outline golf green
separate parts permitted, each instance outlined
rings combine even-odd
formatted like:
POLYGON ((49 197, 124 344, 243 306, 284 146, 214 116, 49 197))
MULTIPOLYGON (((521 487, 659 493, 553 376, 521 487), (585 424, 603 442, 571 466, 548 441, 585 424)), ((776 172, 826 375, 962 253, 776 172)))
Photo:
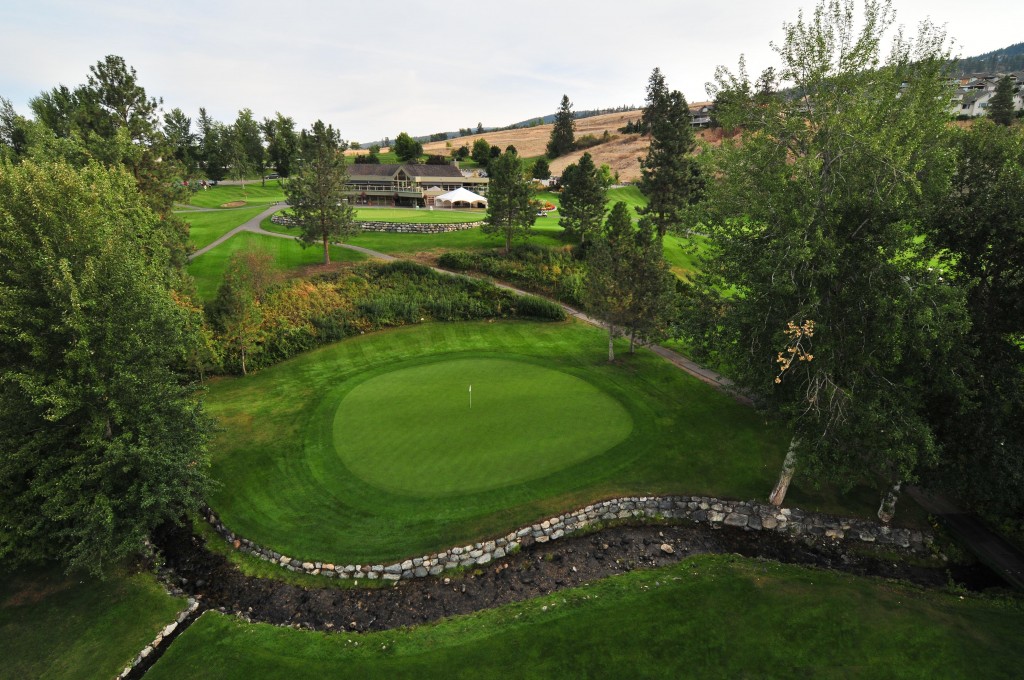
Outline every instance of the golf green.
POLYGON ((630 436, 632 420, 626 409, 611 396, 579 377, 524 361, 490 358, 439 359, 439 361, 394 370, 368 379, 350 390, 339 403, 334 420, 334 444, 338 455, 350 471, 365 482, 392 493, 428 497, 478 492, 516 484, 545 476, 606 451, 630 436), (573 419, 565 418, 565 407, 570 406, 573 419))

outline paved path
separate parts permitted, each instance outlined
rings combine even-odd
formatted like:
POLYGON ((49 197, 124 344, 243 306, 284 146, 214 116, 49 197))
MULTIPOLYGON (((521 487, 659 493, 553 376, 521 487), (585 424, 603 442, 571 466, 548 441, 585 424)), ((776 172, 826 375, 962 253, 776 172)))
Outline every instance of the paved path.
POLYGON ((907 493, 923 508, 940 519, 954 536, 983 563, 1010 584, 1019 590, 1024 590, 1024 555, 1018 549, 990 530, 975 517, 959 509, 947 499, 915 487, 908 487, 907 493))

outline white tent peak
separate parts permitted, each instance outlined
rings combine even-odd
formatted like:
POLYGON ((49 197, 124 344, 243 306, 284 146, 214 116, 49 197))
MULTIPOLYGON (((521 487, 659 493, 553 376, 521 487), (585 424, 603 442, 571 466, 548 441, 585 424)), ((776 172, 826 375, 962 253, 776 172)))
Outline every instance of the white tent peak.
POLYGON ((434 198, 434 206, 451 207, 458 203, 467 203, 472 207, 487 206, 487 198, 462 187, 436 197, 434 198))

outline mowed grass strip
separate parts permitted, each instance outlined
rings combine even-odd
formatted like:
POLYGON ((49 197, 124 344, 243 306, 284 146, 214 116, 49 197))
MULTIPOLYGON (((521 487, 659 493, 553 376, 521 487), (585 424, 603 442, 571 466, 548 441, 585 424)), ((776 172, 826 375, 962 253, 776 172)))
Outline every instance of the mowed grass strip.
MULTIPOLYGON (((215 298, 230 258, 236 252, 254 250, 270 254, 273 258, 272 265, 275 270, 284 272, 299 267, 322 263, 323 253, 322 247, 313 247, 303 248, 297 241, 249 232, 240 232, 217 247, 194 259, 188 266, 187 270, 195 279, 197 291, 201 300, 208 302, 215 298)), ((351 250, 332 246, 330 252, 332 262, 342 261, 353 262, 367 259, 365 255, 351 250)))
POLYGON ((414 628, 369 634, 321 633, 248 623, 210 611, 180 636, 146 678, 203 677, 210 679, 304 677, 359 678, 382 677, 504 677, 513 669, 516 678, 897 678, 1013 678, 1024 662, 1024 611, 1001 602, 920 590, 877 580, 729 556, 699 556, 665 569, 633 572, 536 599, 414 628))
POLYGON ((189 239, 190 243, 198 249, 205 246, 259 214, 265 207, 260 207, 213 211, 209 212, 186 212, 178 215, 190 224, 189 239))
POLYGON ((356 211, 356 220, 367 222, 375 221, 394 223, 425 224, 453 224, 482 221, 486 216, 484 210, 422 209, 380 208, 358 207, 356 211))
MULTIPOLYGON (((344 242, 350 244, 389 254, 404 255, 444 250, 497 248, 504 245, 503 239, 485 235, 478 226, 471 229, 435 234, 364 232, 358 235, 344 238, 344 242)), ((563 231, 552 218, 548 223, 538 217, 538 226, 534 227, 528 242, 546 246, 560 247, 566 243, 561 237, 563 231)), ((272 223, 268 217, 261 224, 261 228, 272 232, 293 235, 299 233, 296 228, 289 228, 272 223)))
POLYGON ((118 570, 107 573, 105 580, 77 574, 66 576, 53 568, 5 574, 0 585, 0 676, 7 678, 100 678, 106 680, 119 674, 131 661, 185 605, 184 598, 170 598, 150 574, 127 575, 118 570))
POLYGON ((421 497, 456 496, 516 484, 542 477, 608 450, 628 436, 633 426, 628 412, 609 395, 578 377, 523 361, 489 358, 455 359, 442 358, 435 362, 389 371, 357 384, 339 403, 334 423, 334 444, 346 468, 366 482, 391 492, 421 497), (579 428, 564 418, 563 407, 571 403, 575 419, 589 424, 579 428))
POLYGON ((206 190, 201 189, 192 194, 190 205, 198 207, 211 208, 217 208, 223 205, 241 201, 249 205, 266 207, 270 204, 286 200, 284 190, 279 180, 268 180, 264 188, 259 180, 247 180, 244 188, 240 185, 219 184, 206 190))
MULTIPOLYGON (((741 499, 765 498, 775 481, 789 438, 786 431, 644 350, 630 357, 624 344, 619 344, 620 362, 607 363, 606 333, 580 323, 479 322, 426 324, 356 337, 313 351, 246 378, 223 378, 211 383, 206 404, 225 429, 213 444, 213 476, 222 483, 209 502, 233 531, 291 556, 337 563, 365 563, 420 555, 483 538, 502 535, 511 529, 593 501, 622 494, 699 494, 741 499), (440 358, 523 361, 580 378, 616 401, 629 415, 634 427, 625 439, 605 451, 534 479, 479 492, 468 488, 453 496, 424 498, 382 489, 348 470, 337 454, 335 417, 354 384, 396 369, 437 363, 440 358)), ((804 508, 870 517, 878 502, 873 494, 839 497, 831 491, 816 491, 798 475, 790 492, 804 508)), ((521 427, 521 438, 537 446, 562 430, 601 427, 568 401, 550 406, 559 416, 540 427, 521 427)), ((402 419, 381 417, 385 428, 402 428, 402 419)), ((460 450, 452 455, 471 456, 472 451, 460 450)), ((442 479, 422 482, 441 486, 442 479)), ((385 464, 377 475, 389 474, 385 464)))

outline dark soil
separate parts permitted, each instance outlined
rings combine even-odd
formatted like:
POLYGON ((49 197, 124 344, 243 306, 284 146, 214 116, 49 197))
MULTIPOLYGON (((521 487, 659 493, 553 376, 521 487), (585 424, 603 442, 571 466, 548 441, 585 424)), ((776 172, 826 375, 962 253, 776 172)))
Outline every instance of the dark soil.
POLYGON ((676 525, 623 525, 582 536, 566 537, 552 543, 536 544, 480 568, 453 576, 441 576, 398 582, 394 587, 313 589, 244 575, 221 555, 206 550, 204 540, 185 527, 166 526, 156 533, 155 543, 164 554, 172 585, 199 599, 201 606, 237 614, 248 620, 322 630, 376 631, 419 624, 523 600, 619 573, 667 565, 697 554, 728 553, 901 580, 932 587, 948 585, 950 577, 970 588, 980 589, 999 584, 998 579, 982 567, 952 569, 919 567, 908 564, 845 554, 840 546, 830 543, 808 544, 770 532, 754 532, 687 523, 676 525), (672 555, 662 550, 662 544, 672 545, 672 555))

